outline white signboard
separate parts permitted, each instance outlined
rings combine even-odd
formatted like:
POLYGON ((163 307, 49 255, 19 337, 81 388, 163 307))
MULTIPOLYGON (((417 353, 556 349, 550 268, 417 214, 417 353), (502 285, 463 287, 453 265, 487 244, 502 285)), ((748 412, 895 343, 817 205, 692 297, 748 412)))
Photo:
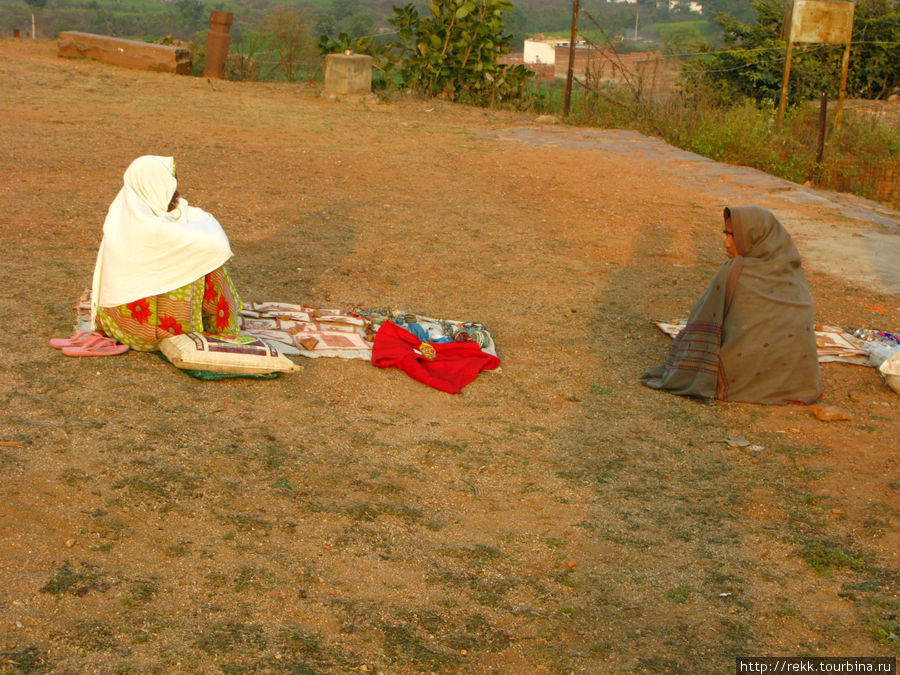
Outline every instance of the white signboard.
POLYGON ((786 4, 782 38, 789 42, 823 43, 828 44, 848 44, 851 40, 855 3, 838 0, 788 0, 786 4))

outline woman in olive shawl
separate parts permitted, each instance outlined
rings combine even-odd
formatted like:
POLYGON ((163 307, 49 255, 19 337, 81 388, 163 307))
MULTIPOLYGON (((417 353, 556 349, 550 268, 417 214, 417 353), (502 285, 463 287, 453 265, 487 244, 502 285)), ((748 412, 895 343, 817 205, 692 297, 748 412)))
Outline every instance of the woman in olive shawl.
POLYGON ((673 341, 665 362, 646 371, 641 379, 645 385, 677 394, 712 399, 772 404, 795 402, 810 403, 818 399, 822 389, 815 342, 813 305, 798 251, 788 233, 770 211, 759 206, 725 208, 725 247, 730 259, 722 266, 692 310, 687 325, 673 341))

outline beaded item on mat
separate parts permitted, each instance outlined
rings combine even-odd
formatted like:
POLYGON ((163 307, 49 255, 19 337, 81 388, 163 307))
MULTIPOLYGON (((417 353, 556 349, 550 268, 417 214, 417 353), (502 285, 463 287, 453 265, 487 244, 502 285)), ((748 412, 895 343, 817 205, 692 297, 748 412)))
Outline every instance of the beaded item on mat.
POLYGON ((883 331, 879 331, 862 328, 859 328, 852 331, 852 335, 868 342, 877 341, 900 345, 900 334, 883 331))

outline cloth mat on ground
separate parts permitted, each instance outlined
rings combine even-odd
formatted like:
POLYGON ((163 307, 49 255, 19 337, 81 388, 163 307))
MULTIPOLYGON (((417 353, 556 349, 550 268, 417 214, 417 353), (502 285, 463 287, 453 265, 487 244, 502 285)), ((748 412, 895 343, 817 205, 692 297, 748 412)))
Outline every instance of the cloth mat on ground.
POLYGON ((241 316, 241 331, 264 340, 285 355, 301 355, 313 358, 328 357, 371 359, 372 345, 366 339, 365 320, 336 309, 323 309, 276 302, 245 303, 241 316))
POLYGON ((246 303, 241 314, 242 332, 265 340, 282 353, 290 355, 301 355, 313 358, 326 356, 372 360, 372 341, 379 327, 388 320, 420 337, 425 342, 473 341, 485 352, 496 357, 496 348, 490 332, 480 323, 437 319, 402 311, 324 309, 284 303, 246 303))
MULTIPOLYGON (((852 335, 848 332, 838 327, 827 325, 817 325, 815 330, 818 359, 819 363, 830 362, 843 362, 860 365, 869 365, 869 350, 867 346, 867 342, 852 335)), ((654 321, 655 325, 664 333, 670 337, 674 338, 686 324, 685 318, 671 322, 654 321)))
MULTIPOLYGON (((473 341, 487 354, 496 356, 496 346, 492 337, 483 324, 477 323, 433 318, 397 310, 354 310, 326 309, 278 302, 245 303, 240 317, 242 333, 260 338, 284 355, 300 355, 312 358, 331 357, 371 360, 374 335, 382 324, 389 320, 427 342, 473 341)), ((76 304, 76 330, 86 330, 90 325, 90 298, 84 295, 76 304)))

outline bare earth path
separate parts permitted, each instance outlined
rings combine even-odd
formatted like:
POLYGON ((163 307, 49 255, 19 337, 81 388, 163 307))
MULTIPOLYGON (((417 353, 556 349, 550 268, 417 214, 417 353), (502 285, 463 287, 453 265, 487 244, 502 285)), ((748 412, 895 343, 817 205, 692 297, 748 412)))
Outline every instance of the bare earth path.
POLYGON ((808 190, 752 171, 710 162, 632 133, 539 126, 522 116, 404 98, 365 108, 329 104, 302 86, 221 82, 119 70, 102 64, 57 59, 54 44, 0 40, 0 240, 3 244, 0 361, 0 672, 590 672, 729 672, 737 655, 896 655, 900 649, 898 399, 870 368, 826 363, 824 401, 849 410, 852 421, 820 423, 805 408, 701 404, 641 388, 638 375, 663 356, 667 343, 650 319, 683 317, 721 261, 721 207, 754 202, 772 208, 798 239, 820 320, 848 327, 899 328, 898 213, 860 200, 808 190), (70 332, 72 303, 89 284, 103 217, 130 160, 148 153, 176 156, 182 194, 219 217, 237 254, 229 267, 245 300, 280 300, 332 306, 390 307, 486 322, 499 344, 502 372, 483 374, 459 396, 447 395, 361 361, 317 360, 278 380, 198 382, 148 353, 103 359, 70 359, 47 347, 47 339, 70 332), (764 449, 758 453, 721 442, 738 433, 764 449))
POLYGON ((791 232, 802 248, 806 266, 840 276, 871 289, 900 296, 900 241, 898 235, 898 213, 882 205, 850 195, 842 195, 801 186, 754 169, 725 165, 631 131, 599 130, 575 130, 564 128, 536 128, 532 126, 503 129, 493 137, 544 147, 590 149, 605 156, 615 154, 653 167, 655 173, 676 193, 703 197, 707 203, 737 204, 765 202, 783 221, 791 224, 791 232))

